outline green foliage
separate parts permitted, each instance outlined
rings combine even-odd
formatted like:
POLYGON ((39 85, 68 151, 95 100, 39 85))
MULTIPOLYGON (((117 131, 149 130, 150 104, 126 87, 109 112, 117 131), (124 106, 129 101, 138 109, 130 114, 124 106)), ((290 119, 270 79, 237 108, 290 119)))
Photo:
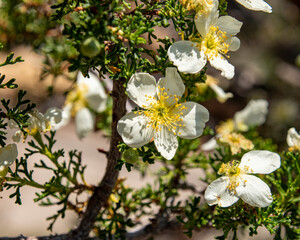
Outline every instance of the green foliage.
MULTIPOLYGON (((211 226, 223 230, 223 234, 216 239, 228 239, 229 233, 233 233, 233 239, 237 239, 237 229, 246 228, 250 236, 257 234, 257 229, 263 226, 279 240, 281 231, 286 231, 286 239, 299 239, 299 165, 300 155, 296 152, 282 152, 281 168, 269 175, 262 177, 272 189, 274 201, 268 208, 253 207, 241 202, 227 208, 211 207, 201 201, 204 191, 197 186, 201 181, 209 184, 219 177, 218 171, 222 163, 227 163, 233 160, 240 160, 245 150, 233 156, 229 146, 219 141, 215 150, 209 153, 201 151, 202 137, 192 140, 179 138, 177 154, 171 161, 164 159, 157 150, 153 141, 137 149, 133 149, 120 141, 118 147, 123 156, 116 160, 115 170, 120 170, 124 167, 129 171, 138 171, 143 178, 151 172, 155 180, 154 184, 135 189, 126 186, 125 179, 118 179, 112 193, 97 217, 94 227, 94 234, 102 239, 126 239, 132 228, 141 225, 141 218, 150 218, 149 229, 155 230, 170 223, 178 224, 184 231, 188 237, 192 237, 193 230, 211 226), (188 176, 192 170, 202 171, 197 182, 190 182, 188 176), (149 166, 155 163, 158 166, 154 172, 149 166), (189 197, 181 198, 181 192, 186 192, 189 197)), ((128 2, 124 0, 74 0, 52 1, 51 9, 47 8, 47 1, 37 1, 5 0, 0 11, 8 25, 0 27, 0 33, 7 48, 19 42, 19 38, 25 43, 30 44, 38 51, 45 55, 41 80, 51 75, 55 81, 59 75, 74 80, 65 71, 81 71, 85 77, 90 69, 97 71, 102 79, 108 75, 111 81, 123 81, 126 88, 126 83, 135 72, 142 72, 164 75, 166 68, 173 65, 167 58, 167 49, 176 41, 168 36, 158 36, 156 29, 174 28, 183 40, 189 40, 197 35, 194 22, 195 12, 188 12, 178 1, 172 0, 165 1, 145 0, 128 2), (157 49, 153 49, 154 44, 158 44, 157 49)), ((82 165, 82 153, 75 150, 65 153, 64 149, 55 150, 55 132, 50 132, 44 135, 38 131, 28 143, 25 155, 16 160, 15 167, 8 170, 8 176, 0 180, 2 188, 14 190, 9 198, 14 198, 16 204, 22 204, 21 191, 23 186, 30 186, 37 189, 35 201, 44 206, 59 205, 59 210, 48 218, 50 225, 48 229, 52 230, 54 224, 59 217, 64 218, 67 210, 71 210, 80 215, 84 212, 88 200, 78 200, 84 192, 89 197, 96 187, 86 183, 84 176, 85 166, 82 165), (35 179, 35 173, 40 170, 45 170, 51 173, 51 177, 43 184, 35 179), (42 159, 31 169, 27 164, 30 158, 37 153, 42 159)), ((28 125, 29 114, 34 110, 35 105, 25 98, 26 91, 19 90, 16 104, 12 106, 10 100, 1 99, 0 117, 0 145, 5 146, 8 120, 14 120, 24 134, 29 135, 25 130, 28 125)), ((182 101, 204 102, 216 96, 209 88, 204 90, 198 85, 206 82, 206 68, 197 74, 188 74, 180 73, 186 88, 182 101)), ((263 139, 254 127, 245 132, 240 132, 254 144, 254 149, 277 152, 277 147, 271 139, 263 139)), ((96 115, 96 129, 103 131, 109 137, 113 134, 110 128, 114 123, 111 97, 105 111, 96 115)), ((14 79, 4 81, 6 75, 0 75, 0 89, 18 88, 14 79)), ((14 54, 10 53, 0 67, 22 61, 21 56, 13 60, 14 54)), ((219 5, 220 15, 227 15, 227 1, 221 0, 219 5)), ((215 136, 215 131, 207 126, 201 136, 215 136)), ((50 93, 54 92, 54 87, 50 86, 50 93)), ((101 149, 101 153, 109 154, 101 149)))

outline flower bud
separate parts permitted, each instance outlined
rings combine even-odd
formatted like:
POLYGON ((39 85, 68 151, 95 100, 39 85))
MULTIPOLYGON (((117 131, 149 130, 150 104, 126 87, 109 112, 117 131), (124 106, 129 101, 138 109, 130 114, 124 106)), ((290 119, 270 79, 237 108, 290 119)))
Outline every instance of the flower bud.
POLYGON ((139 154, 137 150, 132 148, 131 148, 129 149, 128 149, 123 152, 123 156, 124 160, 128 163, 134 164, 139 158, 139 154))
POLYGON ((97 56, 101 51, 101 45, 98 40, 94 37, 90 37, 83 41, 83 42, 80 49, 83 55, 91 58, 97 56))

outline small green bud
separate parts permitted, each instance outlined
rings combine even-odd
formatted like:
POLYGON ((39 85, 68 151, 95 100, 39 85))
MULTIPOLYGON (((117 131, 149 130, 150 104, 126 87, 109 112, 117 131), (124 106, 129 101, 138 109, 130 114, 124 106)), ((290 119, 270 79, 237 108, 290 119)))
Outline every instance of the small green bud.
POLYGON ((83 55, 91 58, 97 56, 101 51, 101 45, 98 40, 94 37, 90 37, 83 41, 83 42, 80 49, 83 55))
POLYGON ((5 177, 8 172, 8 167, 1 166, 0 169, 0 178, 5 177))
POLYGON ((139 154, 137 150, 132 148, 131 148, 129 149, 128 149, 123 152, 123 156, 124 160, 128 163, 134 164, 139 158, 139 154))

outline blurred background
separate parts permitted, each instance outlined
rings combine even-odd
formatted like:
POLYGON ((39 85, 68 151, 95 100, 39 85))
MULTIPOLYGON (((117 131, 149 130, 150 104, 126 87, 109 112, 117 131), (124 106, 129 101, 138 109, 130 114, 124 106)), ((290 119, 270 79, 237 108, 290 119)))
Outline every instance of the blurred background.
MULTIPOLYGON (((234 113, 244 108, 250 99, 266 99, 269 103, 269 111, 266 123, 259 129, 262 136, 273 139, 278 146, 280 150, 287 149, 286 140, 287 129, 294 127, 300 132, 300 0, 266 0, 273 7, 273 13, 254 12, 243 7, 233 0, 228 0, 228 14, 243 22, 241 32, 237 35, 241 41, 241 48, 235 52, 231 52, 229 62, 235 66, 235 75, 232 80, 222 79, 219 72, 209 66, 208 73, 218 78, 221 82, 221 86, 228 91, 233 93, 235 97, 222 104, 213 99, 202 104, 208 108, 210 115, 209 125, 213 127, 221 121, 233 117, 234 113)), ((0 62, 4 61, 8 53, 13 51, 16 56, 22 56, 25 62, 0 68, 1 74, 5 74, 7 79, 15 78, 20 89, 27 90, 27 97, 37 104, 38 109, 44 113, 48 107, 62 107, 65 98, 64 94, 71 86, 76 74, 67 72, 68 65, 60 60, 75 55, 75 51, 67 45, 56 44, 62 40, 61 29, 49 21, 51 14, 51 1, 39 0, 0 0, 0 42, 4 45, 4 49, 0 53, 0 62)), ((1 192, 1 205, 0 236, 47 234, 45 230, 47 226, 45 219, 54 210, 38 207, 33 203, 34 193, 29 189, 23 192, 23 206, 18 206, 8 199, 9 192, 1 192)), ((91 183, 97 183, 104 172, 105 158, 95 150, 100 147, 108 150, 108 140, 98 132, 81 141, 76 138, 74 123, 58 132, 58 143, 68 150, 75 149, 82 150, 86 154, 87 174, 91 183)), ((121 176, 128 176, 128 185, 140 186, 146 182, 152 182, 151 178, 137 181, 140 175, 133 173, 128 174, 124 171, 121 176)), ((76 219, 71 215, 65 225, 56 224, 55 232, 63 232, 76 224, 76 219)), ((0 89, 0 98, 16 99, 17 90, 0 89)), ((171 28, 167 31, 158 29, 161 35, 167 35, 179 39, 178 35, 171 28)), ((204 239, 212 239, 213 234, 208 233, 204 239)), ((250 239, 273 239, 269 236, 250 239)), ((186 239, 182 236, 176 235, 177 239, 186 239)), ((194 239, 199 239, 197 234, 194 239)), ((195 173, 195 182, 197 177, 195 173)))

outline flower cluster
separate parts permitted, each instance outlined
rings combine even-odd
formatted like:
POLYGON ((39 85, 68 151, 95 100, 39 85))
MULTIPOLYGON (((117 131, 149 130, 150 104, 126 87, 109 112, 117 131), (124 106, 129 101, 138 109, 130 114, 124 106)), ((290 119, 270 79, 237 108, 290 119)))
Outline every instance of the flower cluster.
POLYGON ((29 116, 28 122, 29 124, 25 127, 22 128, 24 129, 26 133, 25 135, 16 122, 12 119, 8 121, 8 125, 10 129, 15 129, 15 131, 12 138, 14 142, 19 142, 21 138, 26 139, 27 135, 31 135, 32 136, 36 135, 37 132, 46 132, 51 130, 53 125, 54 126, 62 121, 62 112, 60 109, 54 108, 49 108, 44 115, 37 110, 35 110, 28 114, 29 116))

